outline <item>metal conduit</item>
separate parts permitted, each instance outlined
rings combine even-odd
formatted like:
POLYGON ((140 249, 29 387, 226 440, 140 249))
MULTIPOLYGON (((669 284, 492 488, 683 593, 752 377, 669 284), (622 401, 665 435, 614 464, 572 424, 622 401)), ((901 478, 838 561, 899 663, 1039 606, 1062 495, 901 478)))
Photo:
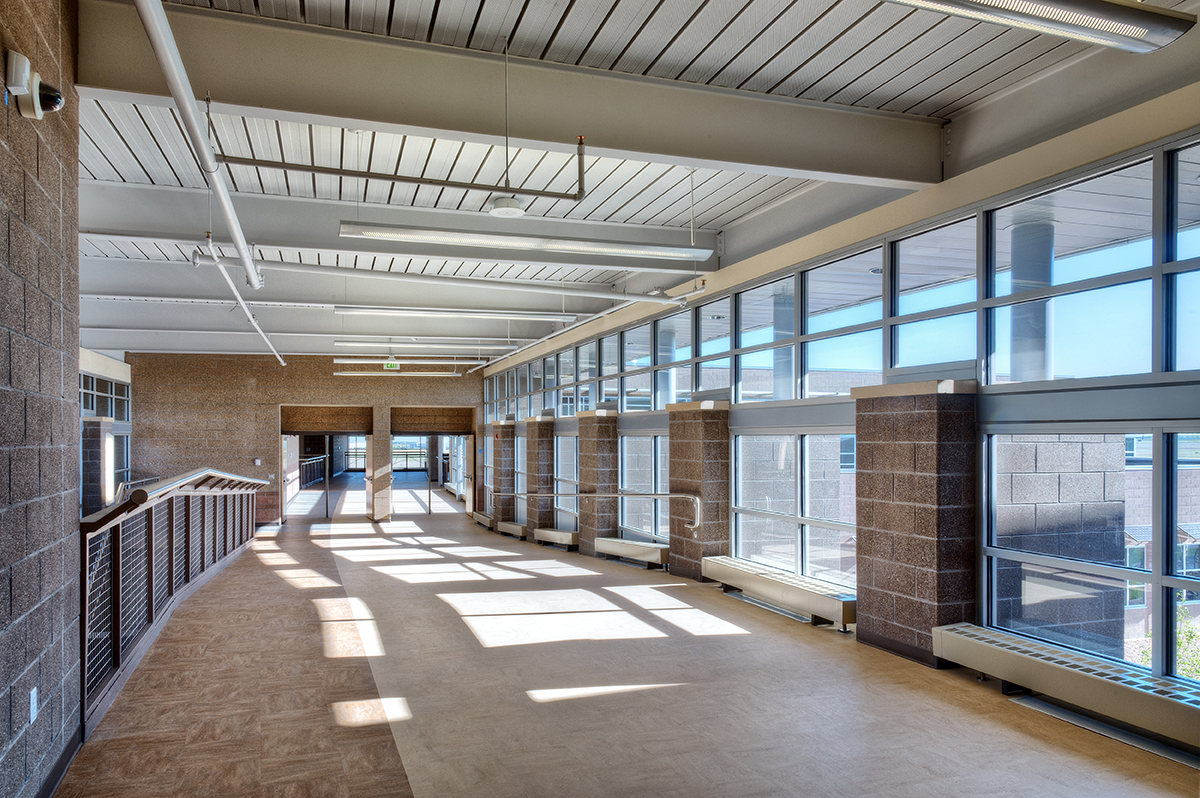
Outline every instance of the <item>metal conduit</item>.
POLYGON ((544 493, 498 493, 486 488, 492 498, 501 497, 535 497, 539 499, 556 497, 571 498, 649 498, 657 499, 670 498, 688 499, 693 502, 694 514, 694 519, 692 523, 684 523, 684 527, 692 532, 693 538, 697 537, 697 530, 703 522, 702 504, 700 498, 691 494, 675 493, 560 493, 556 492, 544 493))
POLYGON ((262 282, 232 203, 231 195, 223 174, 210 149, 196 107, 195 96, 160 0, 134 0, 135 4, 172 95, 191 145, 224 217, 242 266, 246 272, 248 284, 254 289, 261 288, 262 282))
POLYGON ((287 365, 259 324, 250 309, 241 296, 224 266, 215 256, 215 249, 212 244, 210 236, 208 243, 208 247, 221 274, 234 296, 239 306, 254 329, 259 335, 282 366, 287 365))

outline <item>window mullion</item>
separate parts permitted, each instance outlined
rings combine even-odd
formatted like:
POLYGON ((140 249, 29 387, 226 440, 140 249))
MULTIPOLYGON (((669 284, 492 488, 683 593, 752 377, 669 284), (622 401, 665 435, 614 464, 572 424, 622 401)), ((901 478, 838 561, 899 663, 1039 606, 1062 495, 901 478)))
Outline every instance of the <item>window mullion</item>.
POLYGON ((1152 585, 1148 585, 1151 629, 1151 669, 1154 676, 1166 675, 1170 663, 1174 639, 1172 632, 1173 591, 1162 586, 1161 577, 1167 573, 1171 554, 1171 543, 1166 530, 1173 528, 1173 524, 1166 523, 1170 505, 1167 499, 1168 481, 1165 474, 1170 473, 1173 466, 1167 448, 1167 439, 1162 427, 1157 427, 1152 430, 1151 523, 1151 562, 1147 564, 1154 578, 1152 585))

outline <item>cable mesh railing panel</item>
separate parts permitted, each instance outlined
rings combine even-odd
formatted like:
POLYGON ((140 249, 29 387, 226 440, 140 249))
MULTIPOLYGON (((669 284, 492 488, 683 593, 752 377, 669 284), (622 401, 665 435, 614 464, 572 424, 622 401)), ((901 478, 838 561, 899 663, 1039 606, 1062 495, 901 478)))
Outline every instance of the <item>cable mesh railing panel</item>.
POLYGON ((112 622, 113 618, 112 589, 112 540, 117 530, 109 529, 87 540, 85 583, 87 590, 86 654, 87 658, 86 685, 87 692, 91 694, 113 670, 112 622))
POLYGON ((170 501, 173 506, 174 530, 174 550, 173 555, 175 564, 174 587, 177 591, 184 584, 187 578, 187 560, 188 553, 186 548, 187 538, 185 531, 187 523, 186 502, 182 496, 170 501))
POLYGON ((146 513, 142 511, 120 524, 121 566, 122 572, 120 581, 121 593, 121 623, 120 644, 123 650, 131 645, 138 638, 149 622, 149 607, 147 599, 148 577, 148 562, 146 540, 146 513))
POLYGON ((153 552, 153 572, 154 606, 156 615, 165 605, 170 598, 169 570, 171 553, 170 548, 169 510, 167 503, 160 503, 152 508, 153 552))

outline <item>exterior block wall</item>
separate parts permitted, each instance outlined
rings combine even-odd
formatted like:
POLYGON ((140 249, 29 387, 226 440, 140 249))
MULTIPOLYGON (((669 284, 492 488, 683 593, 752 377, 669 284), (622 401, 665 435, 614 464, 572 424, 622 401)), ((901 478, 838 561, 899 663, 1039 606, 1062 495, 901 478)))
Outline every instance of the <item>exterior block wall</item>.
MULTIPOLYGON (((604 411, 589 411, 578 415, 579 470, 579 493, 616 494, 618 486, 618 446, 617 417, 604 411)), ((579 552, 594 556, 596 537, 617 537, 619 500, 614 498, 579 499, 579 552)))
POLYGON ((511 422, 501 422, 494 427, 493 457, 494 461, 494 486, 495 494, 511 494, 493 496, 493 505, 496 520, 512 522, 516 520, 515 514, 516 500, 512 495, 515 491, 515 424, 511 422))
POLYGON ((670 491, 698 496, 701 500, 703 521, 695 535, 683 526, 693 518, 693 502, 680 499, 670 499, 670 569, 672 574, 700 580, 702 557, 729 555, 730 464, 729 415, 728 405, 723 403, 711 409, 700 408, 697 402, 669 406, 670 491))
POLYGON ((65 108, 36 122, 22 117, 12 96, 0 108, 0 796, 30 796, 57 780, 60 768, 80 740, 80 544, 78 538, 79 409, 78 132, 79 102, 75 87, 77 6, 57 0, 5 0, 0 5, 0 43, 5 54, 11 49, 26 55, 43 79, 64 92, 65 108), (37 719, 31 718, 30 697, 37 688, 37 719))
POLYGON ((937 664, 932 652, 931 627, 976 619, 976 499, 977 445, 974 394, 931 394, 858 399, 856 403, 857 466, 857 640, 930 664, 937 664))
POLYGON ((82 460, 81 509, 82 515, 87 516, 105 506, 105 497, 104 482, 107 475, 104 460, 103 448, 106 437, 112 433, 113 419, 99 417, 88 418, 83 424, 80 455, 82 460))

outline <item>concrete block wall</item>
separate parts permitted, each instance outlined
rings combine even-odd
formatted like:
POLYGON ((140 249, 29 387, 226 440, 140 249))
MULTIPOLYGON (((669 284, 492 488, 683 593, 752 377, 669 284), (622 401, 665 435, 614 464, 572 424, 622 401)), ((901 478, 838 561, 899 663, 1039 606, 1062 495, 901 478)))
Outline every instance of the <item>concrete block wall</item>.
MULTIPOLYGON (((530 493, 552 493, 554 489, 554 419, 534 417, 526 420, 526 472, 529 476, 527 488, 530 493)), ((526 499, 526 527, 530 530, 555 527, 554 499, 536 499, 531 496, 526 499)))
MULTIPOLYGON (((515 490, 515 423, 510 421, 496 424, 493 429, 493 444, 494 488, 495 494, 513 494, 515 490)), ((511 522, 515 520, 516 499, 512 496, 495 495, 493 501, 496 519, 511 522)))
POLYGON ((78 13, 74 4, 55 0, 5 0, 0 5, 0 42, 4 54, 13 49, 31 58, 32 69, 64 93, 66 108, 37 122, 21 117, 11 96, 0 109, 0 796, 30 796, 57 780, 58 768, 78 745, 80 724, 80 545, 78 540, 80 427, 78 399, 79 293, 77 229, 78 221, 78 96, 74 87, 78 13), (36 719, 32 718, 30 695, 37 688, 36 719))
POLYGON ((131 353, 126 358, 131 366, 134 400, 132 447, 135 470, 168 476, 207 466, 272 482, 257 498, 257 520, 265 523, 279 518, 279 493, 284 470, 281 460, 280 431, 363 432, 388 428, 393 422, 393 409, 434 409, 457 421, 470 418, 482 401, 482 376, 478 373, 453 380, 425 377, 346 378, 334 376, 333 357, 291 356, 285 368, 270 356, 198 355, 131 353), (333 430, 319 414, 322 408, 336 408, 346 418, 355 417, 359 426, 333 430), (286 430, 280 413, 283 405, 289 406, 289 423, 298 424, 306 418, 307 429, 286 430), (262 458, 262 466, 253 466, 254 458, 262 458))
POLYGON ((112 433, 113 419, 101 417, 92 417, 83 421, 82 430, 80 456, 82 460, 81 513, 85 517, 105 507, 105 491, 106 469, 103 452, 104 440, 112 433))
POLYGON ((693 503, 687 500, 670 499, 670 570, 675 575, 701 580, 700 562, 703 557, 729 555, 730 458, 729 408, 725 402, 698 402, 669 405, 670 492, 680 492, 700 497, 704 521, 694 535, 683 526, 692 520, 693 503))
POLYGON ((856 394, 857 476, 857 640, 930 664, 938 664, 932 653, 931 627, 962 621, 976 621, 976 480, 978 451, 974 393, 938 393, 870 397, 870 388, 865 399, 856 394))
MULTIPOLYGON (((618 439, 616 414, 604 410, 582 412, 578 416, 579 460, 579 493, 590 492, 612 494, 618 490, 618 439)), ((581 499, 579 501, 579 549, 582 554, 595 555, 595 538, 617 536, 619 499, 611 498, 581 499)))

